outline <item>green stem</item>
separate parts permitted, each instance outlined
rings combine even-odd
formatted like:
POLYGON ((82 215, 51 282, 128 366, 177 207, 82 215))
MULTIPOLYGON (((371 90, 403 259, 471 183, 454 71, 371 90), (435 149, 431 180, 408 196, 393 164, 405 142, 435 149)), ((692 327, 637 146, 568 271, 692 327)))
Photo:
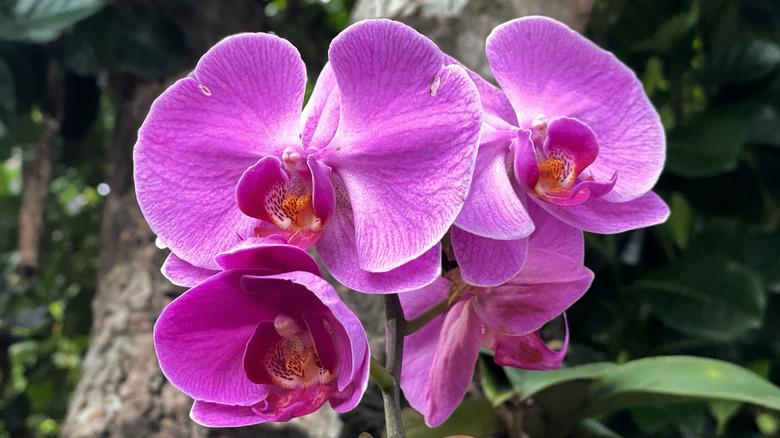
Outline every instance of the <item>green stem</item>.
POLYGON ((393 378, 377 359, 371 356, 370 363, 370 375, 372 379, 383 392, 391 390, 395 384, 395 380, 393 378))
POLYGON ((450 307, 450 297, 444 299, 413 319, 407 321, 404 327, 403 335, 409 336, 422 328, 436 317, 446 312, 450 307))
MULTIPOLYGON (((386 361, 385 368, 395 382, 400 382, 404 337, 404 329, 405 321, 398 294, 386 294, 385 299, 386 323, 386 335, 385 339, 386 347, 386 361)), ((405 438, 406 434, 401 416, 400 393, 400 385, 393 385, 382 392, 385 414, 387 438, 405 438)))

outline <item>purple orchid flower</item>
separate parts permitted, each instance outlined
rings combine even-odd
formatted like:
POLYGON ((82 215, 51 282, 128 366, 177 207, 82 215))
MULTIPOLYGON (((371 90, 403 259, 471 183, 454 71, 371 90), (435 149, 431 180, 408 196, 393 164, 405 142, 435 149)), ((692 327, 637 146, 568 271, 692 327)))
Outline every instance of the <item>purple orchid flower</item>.
MULTIPOLYGON (((561 314, 584 294, 592 282, 593 273, 583 266, 584 244, 581 232, 550 217, 539 219, 534 215, 536 230, 528 240, 527 256, 520 272, 506 283, 496 287, 485 288, 466 284, 465 291, 453 298, 458 300, 443 317, 434 320, 405 339, 401 383, 402 389, 411 406, 423 414, 427 425, 434 428, 444 422, 461 402, 471 381, 481 345, 493 350, 496 364, 527 369, 552 369, 560 367, 568 346, 568 329, 561 349, 557 352, 548 348, 538 332, 541 327, 561 314)), ((406 318, 414 318, 449 296, 450 282, 442 278, 421 290, 400 295, 406 318)))
POLYGON ((670 211, 660 197, 650 191, 659 177, 665 160, 665 138, 660 119, 632 71, 613 56, 561 23, 545 17, 529 17, 511 21, 496 27, 487 39, 487 58, 501 91, 474 73, 470 73, 479 90, 485 113, 483 132, 472 186, 466 202, 454 225, 461 231, 453 234, 453 245, 462 249, 470 245, 480 245, 479 249, 467 250, 492 260, 509 255, 503 263, 503 269, 493 275, 473 270, 469 261, 461 264, 462 274, 467 281, 484 286, 496 286, 514 276, 522 266, 527 237, 535 227, 528 214, 537 207, 574 228, 595 233, 615 233, 665 222, 670 211))
MULTIPOLYGON (((303 249, 287 244, 249 239, 233 250, 220 254, 216 260, 222 271, 203 280, 166 307, 155 325, 154 342, 161 369, 172 384, 194 399, 191 417, 200 424, 213 427, 241 426, 270 421, 284 421, 313 412, 328 401, 337 412, 349 411, 358 404, 367 386, 370 354, 367 338, 358 318, 347 308, 331 285, 321 278, 316 262, 303 249)), ((173 271, 192 281, 206 274, 181 263, 173 271)))
POLYGON ((215 255, 250 237, 281 233, 289 242, 305 248, 314 244, 324 264, 337 280, 357 291, 383 293, 416 289, 433 281, 440 273, 440 240, 460 211, 470 186, 481 127, 482 111, 475 86, 461 66, 445 65, 445 55, 429 40, 403 24, 387 20, 369 20, 354 24, 332 41, 328 63, 317 82, 308 104, 300 113, 306 84, 306 70, 297 50, 285 40, 266 34, 241 34, 226 38, 207 52, 190 75, 176 82, 155 101, 141 129, 134 153, 136 190, 139 204, 152 229, 182 261, 206 269, 216 269, 215 255))

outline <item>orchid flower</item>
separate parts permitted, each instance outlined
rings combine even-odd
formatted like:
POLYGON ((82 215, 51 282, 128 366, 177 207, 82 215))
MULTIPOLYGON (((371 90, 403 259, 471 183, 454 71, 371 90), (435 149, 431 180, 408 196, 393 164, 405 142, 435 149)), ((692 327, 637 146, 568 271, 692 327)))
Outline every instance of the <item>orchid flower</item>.
MULTIPOLYGON (((213 427, 241 426, 270 421, 284 421, 313 412, 327 401, 338 413, 350 410, 359 403, 367 385, 370 353, 366 335, 357 317, 347 308, 331 285, 321 278, 316 262, 303 249, 287 244, 249 239, 233 250, 221 254, 215 259, 222 271, 201 281, 164 308, 154 328, 154 343, 161 369, 171 383, 195 400, 190 416, 200 424, 213 427)), ((187 265, 180 265, 175 271, 183 276, 187 265)), ((200 278, 196 270, 188 278, 200 278)))
MULTIPOLYGON (((481 346, 492 349, 496 364, 530 369, 552 369, 560 366, 568 345, 568 329, 560 352, 547 347, 538 332, 541 327, 561 314, 586 292, 593 280, 593 273, 583 266, 584 244, 581 232, 560 222, 542 212, 542 218, 532 216, 537 224, 536 230, 528 240, 527 255, 521 271, 506 283, 495 287, 480 287, 466 283, 454 284, 443 278, 420 290, 399 295, 406 319, 415 318, 443 299, 455 302, 448 311, 405 339, 401 383, 404 394, 411 406, 423 414, 427 425, 434 428, 444 422, 461 402, 470 384, 481 346)), ((496 261, 486 260, 485 265, 496 261)))
POLYGON ((281 233, 289 242, 305 248, 314 245, 331 275, 350 288, 365 292, 382 293, 412 290, 430 283, 440 274, 440 241, 459 212, 470 187, 481 127, 482 111, 475 86, 461 66, 445 65, 445 56, 431 41, 401 23, 385 20, 367 20, 351 26, 331 42, 328 63, 318 80, 307 106, 301 111, 306 82, 305 67, 296 49, 288 42, 270 34, 242 34, 228 37, 207 52, 190 75, 176 82, 156 100, 140 130, 134 153, 136 190, 139 204, 154 233, 184 262, 206 269, 216 269, 215 256, 247 238, 281 233))
POLYGON ((485 113, 483 132, 472 186, 465 204, 454 225, 461 231, 453 234, 453 246, 479 244, 482 248, 470 250, 488 259, 501 260, 504 267, 492 277, 471 267, 480 263, 465 260, 461 267, 465 279, 484 286, 495 286, 515 276, 524 260, 517 256, 527 244, 524 240, 535 228, 528 212, 537 207, 574 228, 595 233, 616 233, 665 222, 670 210, 659 196, 650 191, 660 175, 665 159, 665 136, 660 120, 633 72, 613 56, 561 23, 545 17, 527 17, 504 23, 493 30, 486 42, 487 58, 500 90, 472 72, 471 76, 479 90, 485 113), (498 256, 508 253, 515 255, 505 260, 498 256))

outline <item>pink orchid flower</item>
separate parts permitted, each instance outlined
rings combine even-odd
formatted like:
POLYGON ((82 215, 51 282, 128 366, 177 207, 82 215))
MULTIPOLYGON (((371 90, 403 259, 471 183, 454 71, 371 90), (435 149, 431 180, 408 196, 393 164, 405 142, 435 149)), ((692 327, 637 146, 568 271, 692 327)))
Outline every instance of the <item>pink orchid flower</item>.
POLYGON ((515 276, 524 261, 518 255, 528 243, 523 240, 535 229, 528 212, 537 207, 574 228, 595 233, 616 233, 665 222, 670 211, 660 197, 651 191, 661 172, 665 158, 665 136, 660 120, 633 72, 613 56, 561 23, 545 17, 529 17, 511 21, 496 27, 487 39, 487 58, 500 90, 474 73, 470 73, 479 90, 485 113, 483 132, 471 190, 455 225, 461 231, 453 234, 453 245, 461 247, 478 243, 482 248, 473 251, 488 259, 499 260, 501 254, 516 254, 503 263, 505 268, 492 277, 478 271, 480 261, 463 260, 461 267, 464 278, 477 285, 495 286, 515 276))
MULTIPOLYGON (((540 218, 532 215, 537 225, 536 230, 528 240, 527 255, 521 271, 506 283, 496 287, 482 287, 469 285, 443 317, 439 317, 405 339, 401 381, 402 389, 411 406, 423 414, 427 425, 433 427, 440 425, 451 415, 465 395, 471 381, 481 345, 495 351, 494 359, 497 364, 528 369, 552 369, 560 366, 568 345, 568 328, 561 351, 554 351, 547 347, 538 332, 541 327, 561 314, 585 293, 593 280, 593 273, 583 266, 584 244, 581 232, 560 222, 548 215, 540 218)), ((447 298, 451 283, 441 277, 437 282, 420 290, 399 295, 407 319, 416 317, 440 301, 447 298)))
POLYGON ((441 51, 429 40, 403 24, 387 20, 367 20, 351 26, 332 41, 328 60, 308 103, 301 113, 307 75, 298 51, 286 40, 267 34, 241 34, 226 38, 207 52, 190 75, 176 82, 155 101, 139 133, 134 152, 136 190, 139 204, 152 229, 182 261, 206 269, 216 269, 215 256, 245 238, 280 233, 290 242, 305 248, 314 244, 323 262, 337 280, 355 290, 378 293, 412 290, 431 283, 440 273, 440 241, 459 212, 466 197, 473 172, 483 115, 476 87, 461 66, 447 65, 441 51))
POLYGON ((303 249, 286 244, 250 239, 237 248, 219 255, 215 260, 222 271, 202 280, 206 272, 195 270, 187 273, 187 265, 168 266, 180 281, 201 281, 164 308, 154 328, 154 343, 161 369, 171 383, 195 400, 191 413, 192 419, 203 425, 213 427, 243 426, 269 421, 284 421, 313 412, 327 402, 338 412, 349 411, 359 403, 367 386, 370 354, 366 335, 358 319, 341 300, 331 285, 321 278, 316 262, 303 249))

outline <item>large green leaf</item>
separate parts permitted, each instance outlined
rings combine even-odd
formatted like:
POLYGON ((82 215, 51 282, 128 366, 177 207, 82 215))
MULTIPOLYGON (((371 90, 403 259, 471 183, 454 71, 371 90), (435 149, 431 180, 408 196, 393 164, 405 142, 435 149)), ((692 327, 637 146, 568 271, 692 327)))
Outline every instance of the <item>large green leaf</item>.
POLYGON ((493 360, 484 355, 480 355, 478 363, 481 386, 486 398, 495 406, 501 405, 515 395, 514 390, 501 367, 495 364, 493 360))
POLYGON ((42 43, 56 39, 63 31, 74 24, 98 11, 104 4, 104 0, 12 0, 13 4, 5 9, 0 9, 0 40, 24 41, 42 43))
POLYGON ((493 436, 505 430, 504 424, 497 415, 493 407, 487 400, 479 399, 465 399, 445 423, 435 429, 428 428, 420 414, 410 408, 403 409, 402 416, 406 429, 406 433, 409 438, 439 438, 454 435, 464 435, 476 437, 482 437, 493 436))
POLYGON ((720 400, 749 403, 775 410, 780 410, 780 388, 750 371, 731 363, 713 359, 689 356, 667 356, 640 359, 618 366, 596 381, 591 388, 589 405, 585 410, 586 415, 601 414, 631 406, 699 400, 703 401, 720 400))
POLYGON ((739 118, 715 112, 707 112, 697 116, 687 124, 670 132, 666 170, 677 175, 685 177, 701 177, 714 175, 735 169, 741 148, 747 139, 747 132, 744 122, 739 118))
POLYGON ((564 368, 548 371, 532 371, 506 367, 504 369, 508 377, 521 399, 527 399, 548 388, 565 383, 577 381, 588 380, 589 381, 601 377, 614 368, 617 365, 607 362, 597 362, 579 366, 564 368))
POLYGON ((654 271, 631 285, 631 290, 639 296, 642 301, 649 305, 651 312, 669 326, 686 333, 716 340, 729 341, 743 334, 748 330, 759 327, 762 321, 766 303, 766 299, 760 279, 751 269, 730 260, 721 253, 695 252, 675 260, 670 264, 654 271))
POLYGON ((742 83, 762 78, 775 68, 780 62, 780 46, 773 42, 762 40, 743 40, 719 47, 707 61, 702 70, 703 79, 713 82, 722 83, 742 83))

